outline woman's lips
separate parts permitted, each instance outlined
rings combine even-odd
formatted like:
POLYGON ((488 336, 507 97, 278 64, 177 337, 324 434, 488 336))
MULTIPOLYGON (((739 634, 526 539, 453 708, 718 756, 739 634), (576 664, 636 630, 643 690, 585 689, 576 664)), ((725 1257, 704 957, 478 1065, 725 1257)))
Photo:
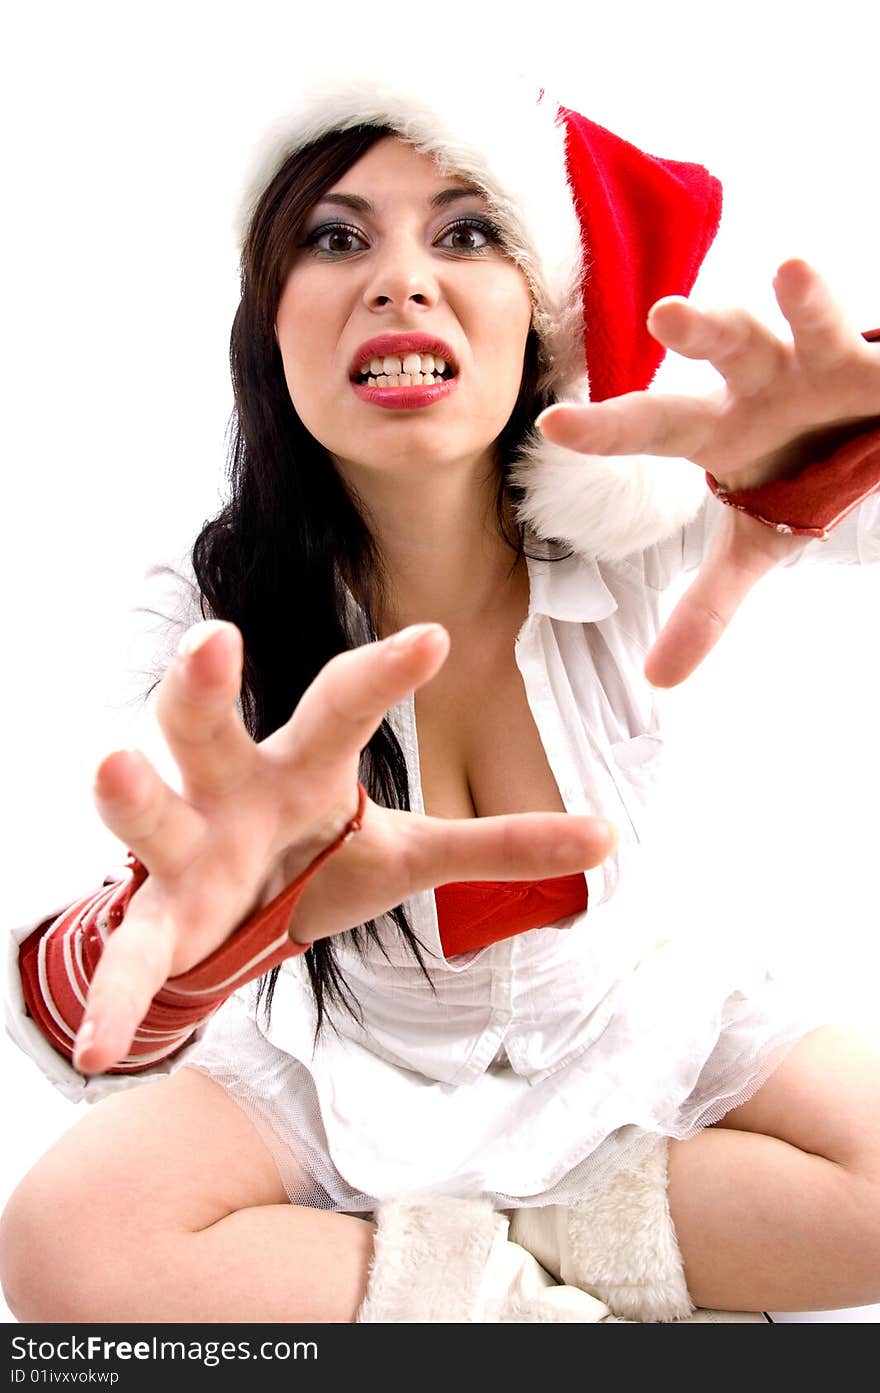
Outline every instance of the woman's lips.
POLYGON ((432 385, 420 385, 405 387, 371 387, 358 382, 351 383, 354 392, 363 401, 392 410, 408 410, 429 406, 451 393, 457 387, 458 375, 432 385))

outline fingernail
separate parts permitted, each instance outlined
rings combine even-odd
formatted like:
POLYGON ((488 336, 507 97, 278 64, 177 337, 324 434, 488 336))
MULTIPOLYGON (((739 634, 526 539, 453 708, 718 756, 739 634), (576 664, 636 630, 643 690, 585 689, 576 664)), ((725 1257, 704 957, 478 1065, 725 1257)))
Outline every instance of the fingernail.
POLYGON ((73 1059, 74 1067, 79 1070, 82 1056, 94 1042, 95 1034, 95 1024, 91 1021, 83 1021, 74 1043, 73 1059))
POLYGON ((619 830, 615 824, 609 821, 603 820, 604 829, 606 834, 612 842, 614 847, 619 843, 620 837, 619 830))
POLYGON ((388 641, 390 647, 394 650, 401 650, 412 646, 428 633, 438 634, 442 632, 442 627, 434 623, 423 623, 410 626, 391 637, 388 641))
POLYGON ((218 631, 226 627, 224 621, 210 620, 194 626, 186 631, 180 640, 177 651, 179 655, 186 657, 191 655, 206 644, 218 631))
POLYGON ((134 763, 142 765, 147 762, 145 754, 142 750, 133 748, 114 751, 103 758, 95 770, 93 781, 93 789, 100 798, 114 797, 113 788, 118 775, 116 767, 121 759, 123 766, 134 763))

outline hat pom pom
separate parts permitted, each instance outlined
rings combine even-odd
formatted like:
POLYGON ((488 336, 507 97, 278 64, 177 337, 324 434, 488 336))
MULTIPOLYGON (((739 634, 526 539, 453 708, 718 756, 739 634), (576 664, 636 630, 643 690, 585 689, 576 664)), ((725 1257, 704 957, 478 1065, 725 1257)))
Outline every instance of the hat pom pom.
POLYGON ((612 457, 588 455, 551 443, 535 429, 511 466, 509 482, 525 491, 517 510, 518 519, 542 539, 562 541, 577 552, 595 560, 613 562, 656 543, 683 527, 697 515, 708 493, 704 474, 689 461, 676 459, 662 460, 646 456, 612 457))

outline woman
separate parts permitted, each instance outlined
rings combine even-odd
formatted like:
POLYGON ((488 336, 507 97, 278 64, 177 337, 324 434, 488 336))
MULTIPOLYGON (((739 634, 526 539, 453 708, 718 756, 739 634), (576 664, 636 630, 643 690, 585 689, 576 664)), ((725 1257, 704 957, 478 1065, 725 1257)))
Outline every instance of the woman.
POLYGON ((24 1179, 3 1216, 3 1282, 20 1320, 573 1320, 685 1318, 695 1305, 737 1310, 853 1305, 879 1299, 880 1243, 877 1055, 866 1043, 818 1019, 721 949, 665 942, 627 898, 627 875, 659 743, 650 686, 680 682, 714 642, 741 597, 765 570, 814 546, 855 547, 877 521, 879 352, 843 323, 818 277, 801 262, 785 263, 775 285, 795 342, 785 346, 743 312, 700 313, 683 301, 718 223, 720 189, 703 169, 647 157, 576 115, 521 91, 427 96, 360 84, 307 94, 258 157, 245 201, 241 303, 231 339, 238 425, 230 506, 197 538, 192 563, 209 624, 190 629, 158 692, 158 719, 185 781, 176 796, 141 757, 111 754, 97 774, 98 811, 134 854, 123 878, 25 936, 11 1029, 60 1085, 102 1100, 24 1179), (665 347, 714 363, 727 385, 710 399, 664 399, 644 393, 665 347), (659 591, 707 558, 656 647, 659 591))

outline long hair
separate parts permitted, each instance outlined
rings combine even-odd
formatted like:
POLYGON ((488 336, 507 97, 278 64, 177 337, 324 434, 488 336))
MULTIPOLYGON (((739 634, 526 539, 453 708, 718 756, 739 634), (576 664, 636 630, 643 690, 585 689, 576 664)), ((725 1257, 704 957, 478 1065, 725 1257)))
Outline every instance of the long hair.
MULTIPOLYGON (((370 629, 367 640, 376 638, 377 600, 381 594, 382 558, 354 494, 345 486, 327 451, 306 430, 292 405, 273 328, 289 265, 309 210, 334 183, 381 138, 394 133, 382 126, 366 126, 331 134, 289 157, 265 190, 251 219, 241 256, 241 299, 233 324, 229 350, 235 403, 230 424, 229 501, 198 535, 191 553, 204 615, 234 622, 243 635, 242 716, 251 737, 260 742, 287 721, 307 687, 331 658, 366 639, 353 631, 338 563, 344 561, 347 582, 361 603, 370 629)), ((507 484, 504 470, 550 397, 539 393, 539 344, 531 330, 525 348, 523 376, 514 409, 495 446, 499 469, 496 504, 500 533, 511 548, 514 567, 523 550, 522 529, 510 527, 504 498, 516 502, 520 491, 507 484)), ((387 718, 372 737, 361 758, 360 777, 373 800, 385 807, 411 809, 405 758, 387 718)), ((340 971, 331 938, 317 941, 304 955, 317 1008, 316 1040, 329 1004, 335 1001, 356 1016, 358 1006, 340 971)), ((401 903, 389 913, 433 988, 420 945, 401 903)), ((369 941, 382 945, 376 919, 346 934, 362 957, 369 941)), ((269 1019, 278 967, 259 980, 257 1002, 266 991, 265 1012, 269 1019)))

